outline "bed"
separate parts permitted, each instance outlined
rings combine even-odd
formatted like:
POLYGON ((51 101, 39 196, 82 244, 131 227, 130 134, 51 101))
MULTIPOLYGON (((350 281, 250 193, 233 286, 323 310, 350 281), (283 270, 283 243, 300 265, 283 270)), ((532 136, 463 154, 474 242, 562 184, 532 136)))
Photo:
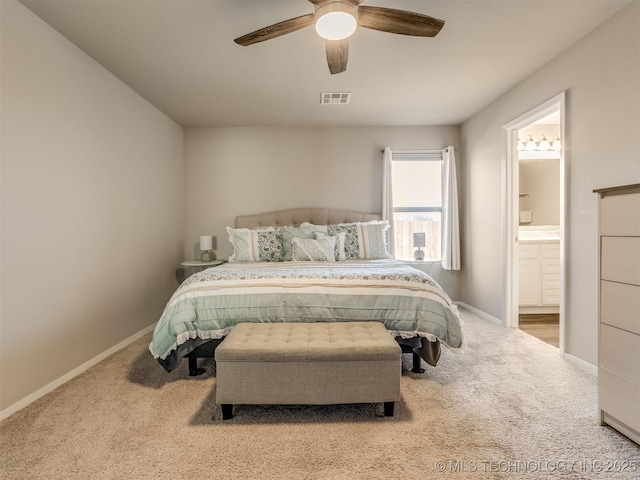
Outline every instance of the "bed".
POLYGON ((155 328, 149 350, 167 372, 176 369, 184 358, 188 359, 190 376, 205 372, 197 364, 198 358, 213 357, 217 346, 237 323, 244 322, 325 322, 370 321, 382 322, 406 353, 413 354, 413 371, 422 372, 421 360, 434 367, 438 363, 443 343, 454 349, 462 345, 462 333, 456 307, 441 287, 425 273, 403 262, 389 258, 385 243, 387 225, 378 215, 345 210, 321 208, 301 208, 236 217, 235 227, 227 228, 234 251, 228 263, 196 273, 185 280, 173 294, 155 328))

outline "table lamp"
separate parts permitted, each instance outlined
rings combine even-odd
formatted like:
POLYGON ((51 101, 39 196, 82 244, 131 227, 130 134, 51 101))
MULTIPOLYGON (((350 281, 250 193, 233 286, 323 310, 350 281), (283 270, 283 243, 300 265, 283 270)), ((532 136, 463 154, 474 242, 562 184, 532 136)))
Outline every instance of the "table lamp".
POLYGON ((200 237, 200 250, 202 251, 201 258, 200 258, 202 262, 210 262, 213 258, 212 252, 213 248, 213 237, 210 235, 204 235, 200 237))
POLYGON ((425 247, 425 233, 413 233, 413 246, 419 248, 414 253, 414 258, 417 260, 423 260, 425 255, 424 251, 421 250, 421 247, 425 247))

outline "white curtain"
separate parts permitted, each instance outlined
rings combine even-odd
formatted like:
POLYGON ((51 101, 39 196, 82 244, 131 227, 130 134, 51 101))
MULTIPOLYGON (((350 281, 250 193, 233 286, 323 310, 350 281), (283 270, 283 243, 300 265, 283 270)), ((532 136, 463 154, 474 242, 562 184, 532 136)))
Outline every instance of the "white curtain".
POLYGON ((384 148, 383 159, 383 183, 382 206, 382 219, 388 221, 390 228, 388 231, 388 246, 390 254, 395 258, 394 237, 394 222, 393 203, 392 180, 392 152, 389 146, 384 148))
POLYGON ((443 160, 443 207, 442 260, 442 268, 446 270, 460 270, 460 251, 459 228, 458 206, 457 183, 454 148, 450 146, 442 150, 443 160))

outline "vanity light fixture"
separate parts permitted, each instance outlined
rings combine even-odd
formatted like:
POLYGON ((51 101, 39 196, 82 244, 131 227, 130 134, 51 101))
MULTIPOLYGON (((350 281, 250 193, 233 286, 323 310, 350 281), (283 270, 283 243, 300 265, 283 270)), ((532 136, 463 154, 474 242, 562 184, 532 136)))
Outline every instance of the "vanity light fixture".
POLYGON ((536 143, 531 135, 530 134, 527 138, 525 145, 526 150, 528 151, 532 151, 536 150, 537 146, 536 143))
POLYGON ((543 134, 541 137, 539 142, 535 142, 535 141, 531 135, 528 135, 526 141, 523 142, 521 139, 518 139, 518 151, 548 151, 552 150, 559 151, 562 145, 559 136, 556 135, 554 140, 551 143, 543 134))
POLYGON ((538 150, 542 150, 543 151, 551 149, 551 147, 550 143, 544 135, 543 134, 538 144, 538 150))

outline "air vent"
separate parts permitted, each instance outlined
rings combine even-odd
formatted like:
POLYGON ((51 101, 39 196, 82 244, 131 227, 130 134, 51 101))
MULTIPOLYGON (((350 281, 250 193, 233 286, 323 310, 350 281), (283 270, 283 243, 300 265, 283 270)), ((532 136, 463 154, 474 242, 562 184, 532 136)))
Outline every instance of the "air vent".
POLYGON ((336 93, 326 92, 322 92, 321 97, 321 104, 326 105, 342 105, 350 103, 351 92, 340 92, 336 93))

